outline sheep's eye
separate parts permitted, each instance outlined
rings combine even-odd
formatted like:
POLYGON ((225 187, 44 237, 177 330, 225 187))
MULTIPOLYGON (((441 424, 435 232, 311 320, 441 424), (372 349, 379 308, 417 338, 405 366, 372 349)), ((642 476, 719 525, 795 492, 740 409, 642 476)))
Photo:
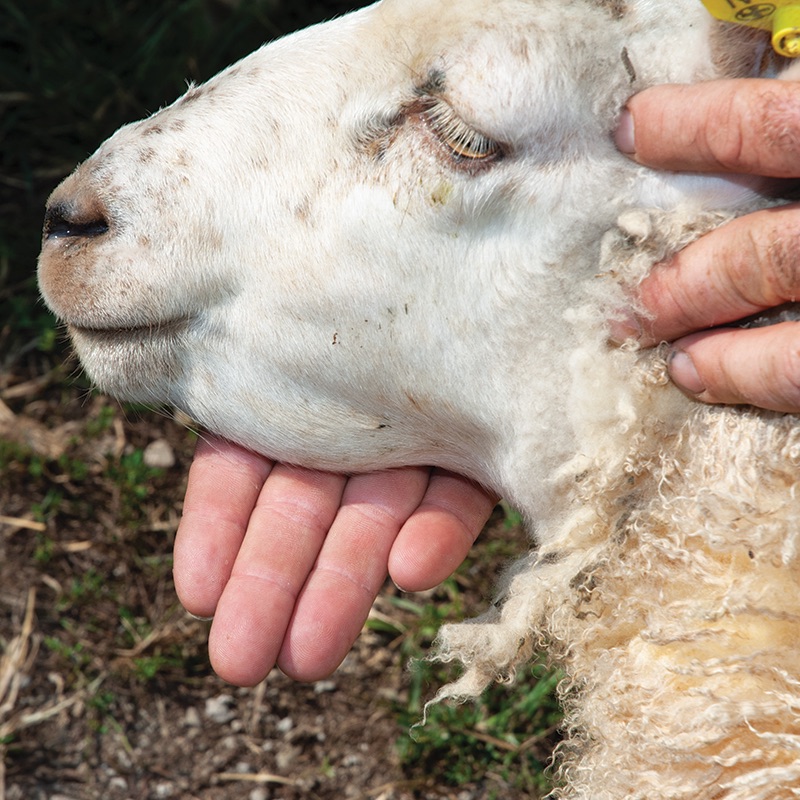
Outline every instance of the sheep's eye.
POLYGON ((493 158, 501 153, 501 145, 497 142, 469 126, 459 118, 449 105, 442 101, 434 101, 423 111, 422 115, 430 127, 457 158, 473 160, 485 160, 493 158))

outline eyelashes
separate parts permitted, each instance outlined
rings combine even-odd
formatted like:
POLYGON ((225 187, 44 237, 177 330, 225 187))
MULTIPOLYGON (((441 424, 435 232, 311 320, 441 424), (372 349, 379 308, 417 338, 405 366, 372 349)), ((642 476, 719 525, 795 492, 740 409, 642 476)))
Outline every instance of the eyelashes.
POLYGON ((428 147, 434 147, 438 152, 438 156, 448 161, 450 167, 472 174, 476 174, 512 154, 514 149, 507 144, 491 138, 464 121, 446 100, 417 91, 417 98, 390 115, 385 113, 367 118, 356 128, 355 142, 358 148, 378 160, 382 160, 405 130, 419 146, 425 139, 428 147))
POLYGON ((453 110, 448 104, 441 100, 431 99, 425 105, 420 115, 444 145, 448 147, 456 160, 486 163, 502 155, 502 148, 501 144, 466 124, 453 110))

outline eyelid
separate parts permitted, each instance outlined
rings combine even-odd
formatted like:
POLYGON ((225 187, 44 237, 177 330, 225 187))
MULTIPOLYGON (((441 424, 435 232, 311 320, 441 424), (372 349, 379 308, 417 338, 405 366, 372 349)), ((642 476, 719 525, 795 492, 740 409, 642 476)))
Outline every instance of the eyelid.
POLYGON ((452 152, 457 159, 480 162, 487 162, 502 154, 502 147, 500 143, 492 139, 469 125, 460 118, 447 102, 437 98, 430 98, 425 102, 420 115, 437 136, 452 152))

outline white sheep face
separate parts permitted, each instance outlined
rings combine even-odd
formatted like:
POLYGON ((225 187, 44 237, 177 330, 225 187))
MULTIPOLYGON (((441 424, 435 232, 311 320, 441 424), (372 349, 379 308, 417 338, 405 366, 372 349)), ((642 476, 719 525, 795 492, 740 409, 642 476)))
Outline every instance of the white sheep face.
POLYGON ((620 107, 633 91, 655 81, 688 81, 718 73, 708 41, 713 23, 696 0, 653 2, 506 0, 385 0, 367 9, 291 36, 259 50, 150 118, 121 129, 55 191, 50 201, 39 275, 45 300, 65 322, 86 370, 99 387, 121 398, 176 405, 211 429, 277 458, 325 468, 356 471, 412 463, 436 464, 466 472, 530 508, 536 504, 551 468, 575 449, 575 431, 564 411, 565 398, 580 390, 566 363, 581 341, 564 316, 585 301, 584 286, 596 270, 600 236, 626 207, 726 206, 743 200, 742 191, 710 178, 702 181, 648 173, 618 154, 610 138, 620 107))

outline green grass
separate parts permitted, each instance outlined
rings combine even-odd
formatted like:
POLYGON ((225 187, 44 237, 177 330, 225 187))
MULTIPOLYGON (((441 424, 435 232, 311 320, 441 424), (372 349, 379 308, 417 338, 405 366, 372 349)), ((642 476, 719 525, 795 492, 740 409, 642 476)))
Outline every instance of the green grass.
MULTIPOLYGON (((21 445, 0 441, 0 470, 25 492, 34 479, 38 495, 27 508, 46 529, 29 533, 31 559, 50 579, 49 621, 44 645, 53 671, 65 677, 67 691, 79 692, 102 678, 104 691, 152 692, 189 683, 208 672, 203 635, 189 634, 171 584, 170 534, 160 534, 152 521, 161 519, 160 504, 179 498, 178 471, 155 470, 144 463, 143 444, 153 435, 152 420, 135 421, 113 403, 94 397, 88 407, 70 413, 84 413, 62 456, 48 459, 21 445), (121 453, 106 449, 124 417, 127 443, 121 453)), ((429 594, 387 594, 382 608, 389 610, 370 620, 367 626, 408 665, 408 684, 389 708, 398 726, 397 750, 405 775, 422 785, 434 775, 437 785, 453 787, 480 786, 502 799, 504 789, 533 798, 544 796, 549 788, 545 767, 557 737, 560 712, 554 696, 559 677, 537 663, 520 671, 516 684, 492 686, 476 701, 457 705, 447 702, 429 706, 423 726, 424 706, 441 686, 454 679, 454 667, 426 660, 441 624, 473 615, 491 593, 491 583, 505 564, 519 552, 523 535, 516 515, 507 508, 504 519, 498 515, 459 571, 429 594)), ((87 698, 95 730, 117 730, 119 714, 111 695, 87 698)), ((186 433, 184 460, 191 448, 190 434, 186 433)), ((22 545, 22 533, 14 541, 22 545)))
MULTIPOLYGON (((523 670, 514 686, 493 686, 476 700, 457 705, 446 702, 428 707, 425 723, 413 727, 412 736, 400 740, 399 747, 402 761, 424 767, 453 786, 484 781, 490 774, 500 777, 508 786, 539 796, 545 794, 550 787, 544 772, 550 748, 540 746, 552 740, 561 717, 554 695, 560 675, 549 672, 541 665, 523 670)), ((412 714, 405 712, 399 718, 404 722, 411 722, 412 714)))
POLYGON ((53 653, 57 655, 72 667, 81 670, 85 669, 91 663, 91 657, 82 643, 73 641, 65 641, 55 636, 46 636, 43 641, 44 645, 53 653))
MULTIPOLYGON (((546 769, 562 716, 556 697, 556 688, 561 676, 540 662, 521 670, 513 685, 493 685, 478 699, 460 704, 447 701, 425 707, 435 690, 455 678, 454 667, 429 660, 432 643, 441 625, 463 617, 467 603, 459 577, 470 572, 473 564, 468 560, 457 574, 443 583, 432 597, 423 601, 403 596, 390 598, 390 603, 404 614, 402 624, 383 619, 369 621, 370 628, 396 635, 401 641, 401 651, 409 666, 411 681, 406 702, 396 705, 395 714, 405 733, 398 738, 398 750, 402 763, 414 774, 435 775, 440 782, 455 787, 471 784, 496 783, 527 793, 532 797, 543 797, 551 788, 546 769)), ((477 558, 502 564, 516 547, 510 543, 521 534, 517 529, 514 536, 493 538, 479 545, 477 558)), ((518 514, 506 508, 506 519, 500 530, 506 532, 519 523, 518 514)))

